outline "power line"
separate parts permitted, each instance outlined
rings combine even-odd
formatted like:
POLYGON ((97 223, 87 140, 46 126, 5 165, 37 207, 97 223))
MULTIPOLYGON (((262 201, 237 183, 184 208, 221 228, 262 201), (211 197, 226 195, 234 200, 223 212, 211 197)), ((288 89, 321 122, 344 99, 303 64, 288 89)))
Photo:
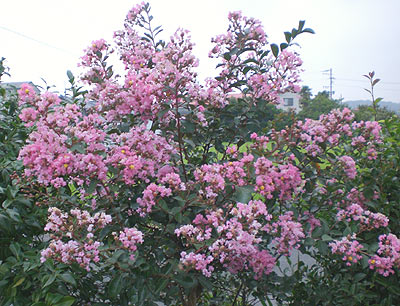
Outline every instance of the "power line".
MULTIPOLYGON (((340 76, 334 78, 335 80, 339 80, 357 82, 364 82, 362 83, 368 82, 366 78, 365 81, 363 78, 357 79, 343 78, 340 76)), ((382 80, 378 83, 381 84, 396 85, 400 85, 400 82, 388 81, 383 80, 381 79, 382 80)), ((320 74, 321 72, 322 71, 309 71, 307 70, 303 73, 306 74, 320 74)), ((327 72, 330 70, 325 70, 323 72, 327 72)))
MULTIPOLYGON (((358 80, 354 79, 340 78, 336 78, 336 80, 350 81, 355 82, 364 82, 364 83, 368 80, 358 80)), ((394 82, 381 81, 378 83, 382 84, 395 85, 400 85, 400 82, 394 82)))
POLYGON ((58 47, 47 43, 36 39, 27 35, 5 27, 0 25, 0 29, 2 29, 9 32, 22 37, 33 41, 47 47, 60 51, 74 57, 79 56, 69 51, 58 47))

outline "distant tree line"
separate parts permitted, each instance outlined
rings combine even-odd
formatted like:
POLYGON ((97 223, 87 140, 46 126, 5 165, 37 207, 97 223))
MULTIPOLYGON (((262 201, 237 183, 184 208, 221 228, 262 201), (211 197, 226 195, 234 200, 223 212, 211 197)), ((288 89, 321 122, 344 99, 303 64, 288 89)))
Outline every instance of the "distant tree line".
MULTIPOLYGON (((299 120, 303 121, 307 118, 317 120, 322 114, 327 114, 334 109, 342 109, 348 106, 341 100, 343 99, 329 99, 329 92, 325 91, 319 92, 313 97, 311 88, 307 86, 303 86, 300 92, 300 99, 301 111, 298 113, 290 112, 278 109, 272 105, 268 105, 269 108, 275 108, 268 111, 270 115, 269 121, 273 117, 274 121, 271 121, 271 126, 278 130, 286 127, 284 126, 289 126, 299 120)), ((356 121, 369 121, 374 120, 374 111, 371 101, 371 105, 362 105, 352 109, 356 121)), ((378 105, 376 109, 376 118, 378 121, 388 119, 397 114, 385 107, 383 107, 378 105)))

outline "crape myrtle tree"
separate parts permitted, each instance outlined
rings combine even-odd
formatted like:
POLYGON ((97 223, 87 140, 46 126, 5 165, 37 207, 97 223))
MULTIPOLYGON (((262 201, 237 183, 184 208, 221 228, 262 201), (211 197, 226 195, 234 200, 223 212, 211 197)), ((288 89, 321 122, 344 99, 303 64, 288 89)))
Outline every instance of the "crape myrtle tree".
MULTIPOLYGON (((155 305, 157 301, 170 305, 249 305, 270 303, 271 298, 281 303, 297 303, 308 298, 309 292, 294 285, 302 283, 311 288, 316 279, 321 282, 327 274, 326 287, 335 284, 344 304, 356 295, 357 301, 379 302, 390 293, 385 278, 397 276, 400 259, 400 241, 391 229, 389 218, 380 212, 379 204, 387 199, 382 186, 367 181, 368 172, 383 156, 381 126, 376 122, 353 122, 353 115, 348 109, 336 110, 315 120, 308 119, 281 130, 266 130, 262 115, 268 103, 279 103, 279 94, 288 91, 299 91, 300 58, 290 48, 295 37, 303 32, 314 33, 300 21, 297 29, 285 33, 286 42, 279 45, 269 43, 260 22, 236 12, 229 14, 228 32, 213 39, 214 46, 209 55, 218 61, 218 75, 199 84, 195 70, 199 61, 192 54, 193 45, 187 31, 179 29, 168 41, 157 40, 161 27, 153 27, 149 4, 139 4, 128 13, 123 30, 115 33, 115 46, 101 40, 93 41, 81 59, 84 72, 79 81, 69 72, 72 96, 63 100, 49 91, 38 96, 28 84, 19 89, 20 117, 32 131, 19 156, 25 172, 14 180, 25 196, 35 201, 35 206, 48 212, 42 238, 43 249, 37 250, 38 256, 26 270, 48 269, 40 281, 47 295, 35 294, 35 305, 70 305, 75 302, 79 305, 155 305), (304 266, 301 261, 295 264, 295 274, 280 270, 280 262, 298 248, 315 259, 314 267, 304 266), (108 57, 118 55, 125 68, 123 76, 116 75, 108 57), (354 275, 364 285, 351 290, 346 282, 354 275), (242 92, 242 98, 231 100, 231 92, 242 92), (89 89, 84 92, 79 84, 82 80, 89 89), (342 279, 334 279, 332 270, 342 279)), ((7 305, 25 281, 17 279, 4 292, 14 292, 7 305)), ((337 296, 332 291, 325 301, 335 303, 337 296)))

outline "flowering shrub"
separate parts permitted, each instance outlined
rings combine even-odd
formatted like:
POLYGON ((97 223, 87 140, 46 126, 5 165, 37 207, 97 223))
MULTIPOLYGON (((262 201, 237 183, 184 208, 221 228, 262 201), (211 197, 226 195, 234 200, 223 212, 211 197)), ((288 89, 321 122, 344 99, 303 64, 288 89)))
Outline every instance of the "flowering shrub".
MULTIPOLYGON (((53 288, 54 292, 72 296, 79 304, 152 305, 159 301, 169 305, 251 304, 275 299, 279 302, 306 300, 305 290, 294 286, 282 294, 281 290, 296 278, 298 284, 309 285, 318 275, 329 276, 329 262, 349 274, 357 268, 365 274, 385 277, 398 273, 399 261, 398 233, 392 232, 390 216, 378 206, 389 193, 378 184, 368 184, 368 173, 385 154, 382 129, 378 122, 354 122, 350 109, 336 110, 315 120, 308 119, 281 130, 265 130, 264 112, 267 103, 280 103, 279 93, 298 90, 301 61, 295 52, 289 50, 296 35, 311 31, 300 21, 298 28, 285 33, 286 42, 279 45, 269 43, 260 22, 236 12, 230 14, 228 32, 213 39, 214 45, 209 57, 218 59, 217 76, 200 83, 195 72, 198 62, 192 53, 193 46, 188 32, 180 29, 167 41, 158 41, 159 27, 152 27, 149 4, 139 4, 128 13, 123 30, 115 33, 115 47, 103 40, 94 41, 85 52, 80 64, 84 70, 80 79, 88 88, 86 94, 76 87, 75 78, 69 73, 73 97, 63 100, 50 93, 36 94, 28 84, 19 89, 20 118, 32 131, 18 156, 25 170, 18 184, 25 187, 24 194, 34 199, 38 209, 48 209, 47 223, 43 228, 46 246, 40 250, 40 263, 65 276, 53 288), (294 275, 283 275, 278 272, 283 257, 288 259, 296 250, 315 259, 314 267, 298 264, 294 275), (117 52, 125 68, 122 76, 116 75, 107 61, 117 52), (240 98, 231 100, 230 93, 240 93, 240 98), (238 283, 237 289, 232 292, 232 283, 238 283), (318 274, 309 273, 309 269, 317 269, 318 274)), ((56 284, 55 278, 48 278, 44 285, 56 284)), ((375 295, 371 301, 378 301, 381 296, 375 295)))

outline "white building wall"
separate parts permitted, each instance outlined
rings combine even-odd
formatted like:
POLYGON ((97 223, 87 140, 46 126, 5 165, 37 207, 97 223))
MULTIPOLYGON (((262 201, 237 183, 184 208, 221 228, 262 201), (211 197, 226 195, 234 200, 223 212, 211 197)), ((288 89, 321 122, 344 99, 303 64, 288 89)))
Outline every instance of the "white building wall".
POLYGON ((280 95, 281 101, 281 102, 277 107, 285 111, 294 110, 296 114, 297 113, 301 110, 300 103, 300 95, 296 93, 295 93, 288 92, 280 95))

